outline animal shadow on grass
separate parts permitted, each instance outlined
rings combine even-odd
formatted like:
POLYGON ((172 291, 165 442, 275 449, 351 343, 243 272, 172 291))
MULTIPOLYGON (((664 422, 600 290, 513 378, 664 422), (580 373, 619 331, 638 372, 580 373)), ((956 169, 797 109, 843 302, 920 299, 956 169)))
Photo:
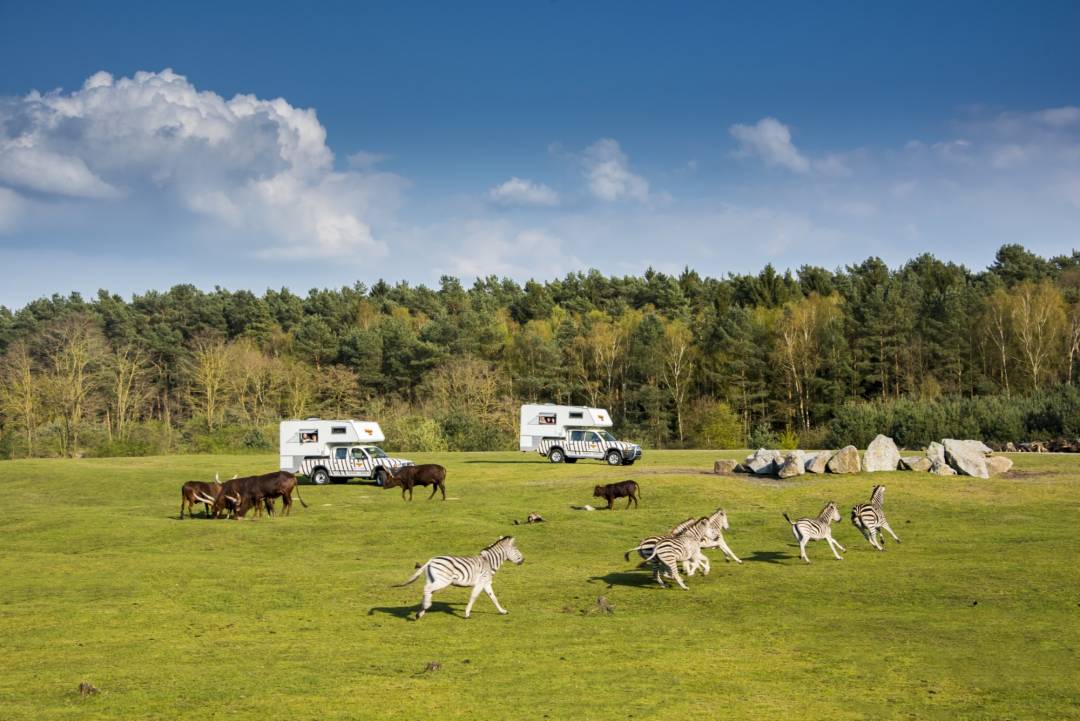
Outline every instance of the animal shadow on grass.
POLYGON ((797 557, 784 552, 772 551, 756 551, 749 556, 743 558, 744 561, 771 563, 781 563, 787 559, 795 558, 797 557))
MULTIPOLYGON (((368 614, 370 616, 379 613, 390 615, 406 620, 416 620, 415 615, 421 606, 417 603, 412 605, 393 607, 374 607, 370 608, 368 614)), ((464 617, 463 612, 460 613, 456 611, 453 604, 442 602, 434 601, 428 610, 428 614, 435 613, 446 613, 450 615, 464 617)))
POLYGON ((619 571, 621 572, 612 572, 602 576, 594 576, 589 578, 589 582, 597 582, 606 584, 609 587, 615 586, 638 587, 658 586, 650 573, 632 572, 619 571))

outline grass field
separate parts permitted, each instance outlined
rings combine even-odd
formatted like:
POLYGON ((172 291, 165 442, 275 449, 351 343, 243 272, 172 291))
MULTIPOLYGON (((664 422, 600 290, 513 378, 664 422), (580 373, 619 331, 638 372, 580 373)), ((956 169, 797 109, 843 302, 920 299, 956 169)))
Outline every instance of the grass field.
POLYGON ((612 469, 593 461, 557 467, 518 453, 414 456, 448 465, 448 500, 402 502, 399 492, 360 484, 300 489, 310 508, 295 507, 292 517, 241 521, 176 520, 182 480, 270 470, 274 456, 202 457, 0 462, 3 555, 0 559, 0 719, 527 719, 768 718, 833 719, 1080 719, 1080 555, 1078 457, 1020 455, 1011 475, 989 480, 896 473, 808 476, 787 482, 703 474, 715 457, 738 457, 739 452, 650 452, 633 468, 612 469), (661 588, 621 553, 646 535, 720 506, 730 513, 729 543, 745 564, 724 563, 715 551, 711 576, 688 578, 689 592, 661 588), (504 617, 481 595, 470 621, 461 618, 468 590, 443 590, 425 620, 412 620, 422 587, 389 588, 412 574, 414 563, 441 553, 469 554, 512 532, 527 560, 496 575, 495 592, 511 613, 504 617), (781 511, 810 516, 834 498, 845 516, 833 535, 849 549, 843 562, 834 561, 824 543, 810 544, 811 566, 803 564, 781 511), (875 552, 851 525, 846 512, 877 483, 887 484, 886 513, 903 542, 875 552), (643 486, 640 510, 591 513, 571 510, 571 504, 591 503, 592 485, 629 477, 643 486), (532 510, 545 516, 545 524, 512 526, 532 510), (83 699, 75 689, 85 679, 101 692, 83 699), (596 597, 606 596, 615 613, 598 611, 596 597))

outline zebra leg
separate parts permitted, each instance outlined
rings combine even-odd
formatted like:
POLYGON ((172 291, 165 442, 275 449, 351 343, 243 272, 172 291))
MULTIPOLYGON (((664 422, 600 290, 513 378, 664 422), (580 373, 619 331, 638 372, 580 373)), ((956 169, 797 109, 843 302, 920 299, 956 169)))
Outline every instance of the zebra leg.
POLYGON ((654 570, 654 578, 659 584, 663 589, 667 587, 662 578, 661 571, 663 567, 661 563, 657 561, 653 562, 654 570))
POLYGON ((806 554, 806 546, 809 539, 805 537, 799 539, 800 547, 800 556, 805 562, 809 564, 810 560, 806 554))
POLYGON ((678 572, 677 564, 672 567, 673 577, 677 584, 684 590, 689 590, 688 586, 686 586, 678 572))
POLYGON ((731 559, 740 564, 743 562, 737 557, 726 543, 725 539, 721 536, 718 540, 717 543, 726 557, 731 559))
POLYGON ((882 551, 884 550, 879 541, 878 540, 877 536, 881 534, 875 529, 870 529, 863 534, 868 540, 877 550, 882 551))
POLYGON ((838 546, 842 550, 847 550, 837 542, 830 535, 826 535, 825 539, 828 543, 830 548, 837 560, 843 560, 842 555, 841 557, 837 551, 838 546))
POLYGON ((484 589, 483 585, 478 583, 477 585, 473 586, 464 614, 466 618, 470 618, 472 608, 478 596, 484 589))
POLYGON ((500 614, 504 615, 508 614, 508 611, 500 605, 493 591, 492 585, 489 581, 484 587, 484 590, 495 606, 500 614))
POLYGON ((885 529, 894 539, 898 543, 900 543, 900 539, 896 535, 889 524, 886 520, 882 519, 882 525, 881 527, 885 529))

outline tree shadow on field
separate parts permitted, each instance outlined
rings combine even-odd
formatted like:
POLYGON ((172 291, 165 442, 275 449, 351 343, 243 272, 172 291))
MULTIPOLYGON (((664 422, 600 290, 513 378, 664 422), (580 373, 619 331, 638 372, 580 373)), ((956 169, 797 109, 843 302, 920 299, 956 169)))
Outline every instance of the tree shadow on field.
MULTIPOLYGON (((420 603, 416 603, 405 606, 393 607, 373 607, 369 609, 368 614, 370 616, 379 613, 390 615, 406 620, 416 620, 415 615, 420 607, 420 603)), ((462 613, 455 612, 454 604, 434 601, 433 602, 427 613, 445 613, 454 616, 464 617, 462 613)))
POLYGON ((795 556, 784 552, 770 551, 755 551, 749 556, 743 558, 744 561, 755 562, 773 563, 777 564, 781 563, 785 560, 795 558, 795 556))
POLYGON ((615 586, 637 587, 640 588, 651 586, 659 587, 650 573, 618 572, 614 572, 601 576, 594 576, 589 578, 590 583, 596 582, 603 583, 610 587, 615 586))

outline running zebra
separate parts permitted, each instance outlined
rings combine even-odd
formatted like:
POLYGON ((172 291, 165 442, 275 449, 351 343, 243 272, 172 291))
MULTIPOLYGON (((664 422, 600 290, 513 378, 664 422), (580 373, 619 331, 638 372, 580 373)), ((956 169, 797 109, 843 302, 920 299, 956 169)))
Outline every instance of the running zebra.
POLYGON ((859 504, 853 507, 851 513, 851 521, 862 533, 872 545, 880 551, 884 551, 884 539, 880 529, 884 529, 900 544, 900 540, 896 535, 886 519, 883 509, 883 502, 885 487, 881 485, 877 485, 873 488, 869 504, 859 504))
POLYGON ((695 568, 703 557, 701 550, 703 544, 718 539, 718 532, 708 518, 702 518, 679 535, 662 538, 656 544, 648 560, 652 563, 654 577, 661 587, 667 588, 661 576, 667 572, 683 590, 689 590, 679 575, 678 563, 693 564, 688 568, 695 568))
POLYGON ((831 501, 822 510, 816 518, 802 517, 793 522, 785 511, 782 516, 791 524, 793 533, 800 546, 800 556, 806 563, 810 563, 805 550, 807 543, 812 540, 826 540, 829 546, 837 560, 843 560, 837 551, 837 547, 841 551, 846 552, 845 548, 834 539, 831 534, 831 523, 841 519, 836 503, 831 501))
POLYGON ((651 556, 656 543, 665 538, 679 535, 702 519, 690 517, 686 519, 670 529, 667 534, 651 536, 644 539, 635 547, 625 552, 624 556, 625 560, 629 561, 629 555, 636 550, 643 559, 647 559, 651 556))
MULTIPOLYGON (((706 518, 715 530, 717 535, 716 540, 704 543, 701 548, 720 548, 725 557, 729 558, 739 564, 743 563, 734 553, 727 544, 722 531, 730 529, 728 518, 725 509, 717 509, 714 513, 706 518)), ((703 569, 703 575, 708 575, 710 568, 710 564, 707 556, 701 554, 703 569)), ((687 574, 692 576, 696 566, 695 564, 687 574)))
POLYGON ((509 613, 499 603, 492 589, 493 576, 507 559, 519 566, 525 559, 517 547, 513 536, 505 536, 480 551, 479 555, 466 557, 454 556, 439 556, 418 567, 417 571, 407 581, 392 587, 401 587, 411 584, 426 572, 427 577, 421 607, 417 613, 417 619, 422 618, 431 606, 433 593, 448 586, 473 587, 464 615, 469 618, 474 604, 481 591, 486 592, 500 614, 509 613))

